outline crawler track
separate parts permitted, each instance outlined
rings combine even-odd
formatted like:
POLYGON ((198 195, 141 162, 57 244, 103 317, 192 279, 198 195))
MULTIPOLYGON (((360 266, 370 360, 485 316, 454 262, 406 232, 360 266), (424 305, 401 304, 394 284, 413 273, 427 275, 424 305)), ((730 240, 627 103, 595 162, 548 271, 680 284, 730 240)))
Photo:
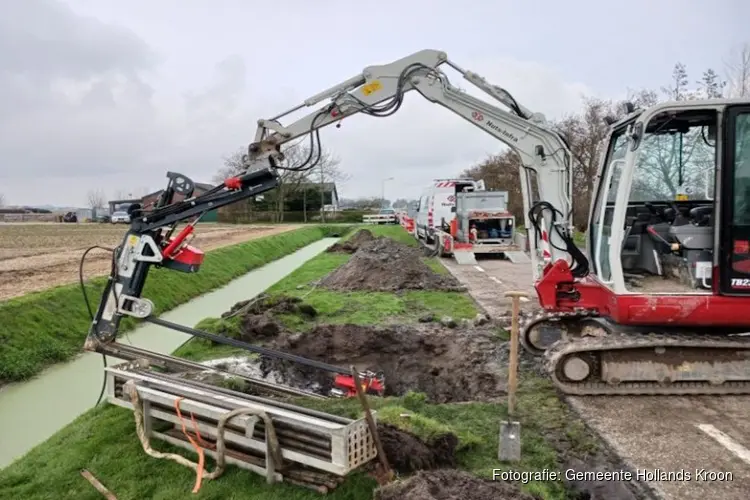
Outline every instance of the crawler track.
POLYGON ((544 366, 556 386, 564 393, 574 395, 709 395, 750 394, 750 338, 746 337, 688 332, 655 332, 650 328, 622 327, 587 313, 579 314, 541 315, 526 324, 521 338, 523 346, 532 354, 544 356, 544 366))

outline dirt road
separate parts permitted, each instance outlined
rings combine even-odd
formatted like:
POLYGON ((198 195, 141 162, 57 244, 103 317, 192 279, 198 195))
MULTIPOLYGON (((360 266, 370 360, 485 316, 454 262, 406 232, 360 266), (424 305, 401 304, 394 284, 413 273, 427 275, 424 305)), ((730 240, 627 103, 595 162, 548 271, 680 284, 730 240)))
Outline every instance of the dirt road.
MULTIPOLYGON (((19 225, 8 224, 0 226, 0 301, 56 286, 77 282, 79 261, 85 249, 93 244, 111 247, 120 243, 126 231, 126 226, 83 224, 32 224, 19 225)), ((198 227, 195 239, 190 243, 205 251, 287 231, 300 227, 295 225, 271 226, 242 226, 222 224, 206 224, 198 227)), ((84 271, 85 278, 107 274, 110 269, 110 253, 100 250, 94 250, 87 255, 84 271)))
MULTIPOLYGON (((745 500, 750 492, 750 404, 750 396, 700 397, 625 397, 572 397, 567 400, 593 430, 601 436, 633 471, 642 473, 641 480, 651 491, 655 497, 667 500, 745 500)), ((502 316, 511 306, 502 293, 511 289, 530 290, 531 296, 535 297, 531 285, 531 270, 528 264, 513 264, 507 261, 479 261, 478 266, 460 266, 452 260, 445 259, 444 263, 455 277, 469 288, 469 293, 494 317, 502 316)), ((535 300, 523 305, 528 309, 534 307, 535 300)))

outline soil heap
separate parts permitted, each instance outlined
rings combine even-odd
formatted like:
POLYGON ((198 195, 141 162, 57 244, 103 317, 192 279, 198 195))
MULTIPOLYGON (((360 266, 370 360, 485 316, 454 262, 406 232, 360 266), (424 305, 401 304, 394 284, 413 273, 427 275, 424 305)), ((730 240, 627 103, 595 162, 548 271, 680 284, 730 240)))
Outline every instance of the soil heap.
POLYGON ((402 290, 425 290, 464 291, 465 289, 453 276, 437 274, 426 264, 422 261, 422 253, 420 249, 412 247, 388 238, 379 238, 361 244, 350 260, 323 278, 319 284, 323 287, 338 291, 377 291, 390 292, 402 290))
POLYGON ((338 242, 329 247, 325 252, 334 253, 344 253, 353 254, 364 244, 379 238, 377 238, 367 229, 360 229, 350 238, 342 243, 338 242))
POLYGON ((445 467, 456 467, 455 451, 458 444, 458 437, 450 433, 435 437, 431 442, 426 443, 418 437, 389 424, 379 423, 378 428, 378 433, 389 465, 400 474, 407 474, 422 470, 427 470, 445 467))
POLYGON ((283 326, 273 315, 278 314, 289 314, 296 315, 306 320, 313 320, 317 315, 317 310, 309 304, 304 303, 301 298, 282 295, 275 297, 265 295, 257 298, 236 303, 228 312, 223 314, 222 318, 240 315, 240 326, 239 339, 252 343, 260 339, 274 338, 284 330, 283 326))
POLYGON ((373 496, 375 500, 519 500, 535 500, 534 496, 521 491, 516 484, 500 481, 491 481, 478 478, 466 472, 450 469, 441 469, 427 472, 420 472, 404 481, 395 482, 378 489, 373 496))

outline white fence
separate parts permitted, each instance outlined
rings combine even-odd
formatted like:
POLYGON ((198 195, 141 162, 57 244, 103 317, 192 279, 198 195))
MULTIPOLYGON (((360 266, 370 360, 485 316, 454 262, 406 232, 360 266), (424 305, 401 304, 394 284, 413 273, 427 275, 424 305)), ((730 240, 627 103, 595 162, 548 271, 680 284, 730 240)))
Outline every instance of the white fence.
POLYGON ((373 214, 371 215, 363 215, 363 223, 370 224, 396 224, 396 218, 395 214, 373 214))

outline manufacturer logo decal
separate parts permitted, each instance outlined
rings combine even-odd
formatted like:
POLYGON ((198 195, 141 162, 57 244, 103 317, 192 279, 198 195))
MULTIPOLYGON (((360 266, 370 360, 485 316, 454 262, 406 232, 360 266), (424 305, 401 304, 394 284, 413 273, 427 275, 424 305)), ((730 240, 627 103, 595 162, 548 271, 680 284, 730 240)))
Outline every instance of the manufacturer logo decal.
POLYGON ((473 111, 471 117, 476 121, 483 121, 484 119, 484 118, 483 114, 477 111, 473 111))

